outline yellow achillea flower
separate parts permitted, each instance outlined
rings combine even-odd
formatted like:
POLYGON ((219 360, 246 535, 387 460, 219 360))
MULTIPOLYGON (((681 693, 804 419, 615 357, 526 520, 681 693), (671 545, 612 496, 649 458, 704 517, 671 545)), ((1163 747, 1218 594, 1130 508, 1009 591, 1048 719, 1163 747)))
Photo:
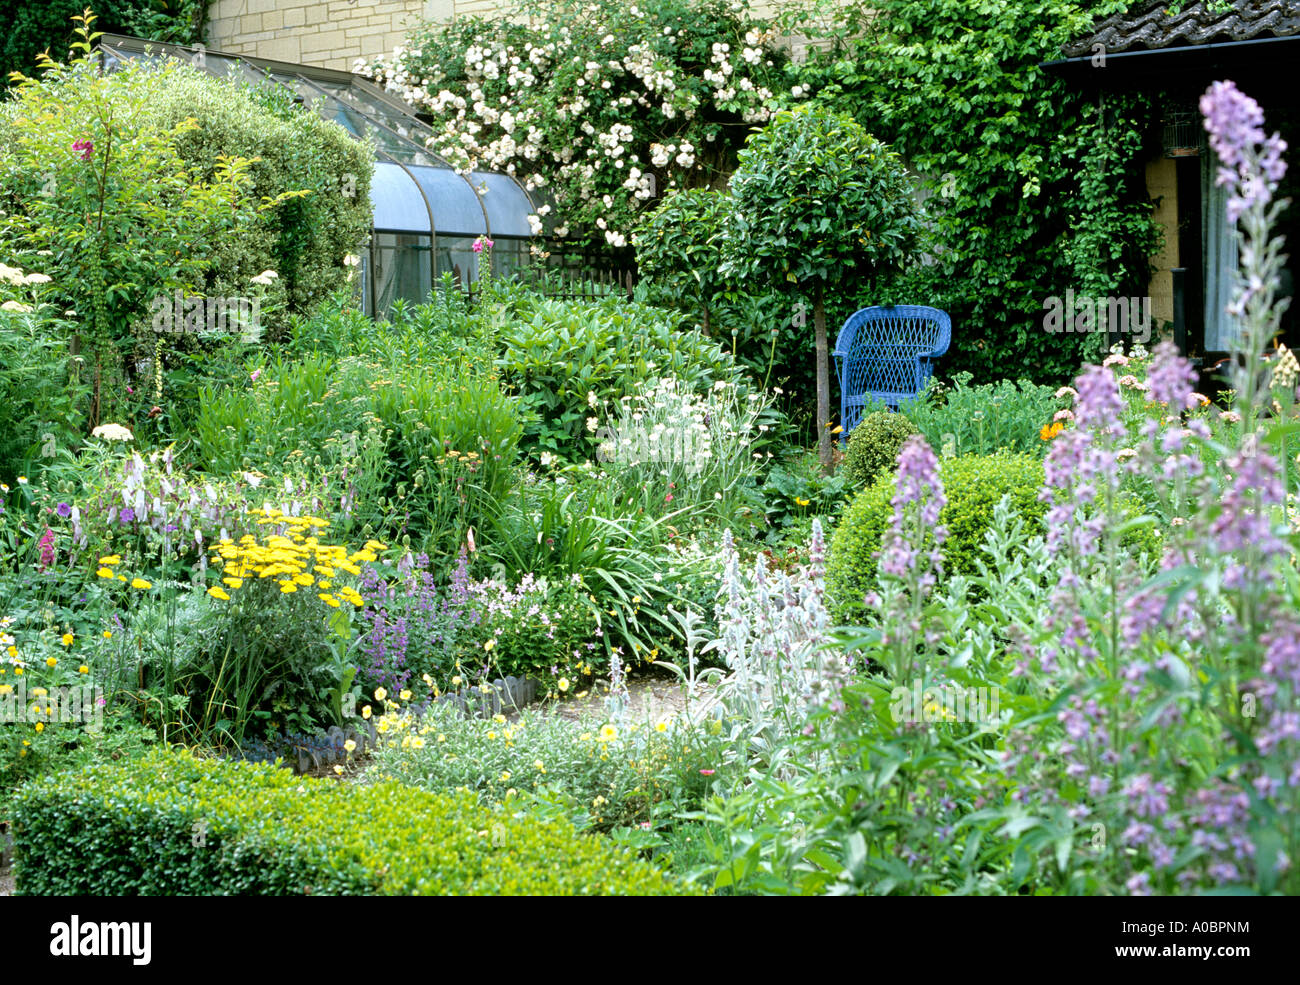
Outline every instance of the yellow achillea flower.
POLYGON ((223 589, 218 586, 213 586, 207 590, 207 594, 219 600, 226 601, 230 600, 230 596, 223 589))
POLYGON ((289 594, 297 591, 298 586, 292 581, 279 581, 281 594, 289 594))
POLYGON ((96 573, 98 577, 111 579, 115 577, 115 575, 111 568, 105 566, 99 568, 96 573))
POLYGON ((224 584, 231 588, 237 589, 243 585, 243 579, 239 577, 228 576, 221 579, 224 584))
POLYGON ((99 558, 98 563, 101 565, 110 566, 120 564, 122 559, 119 555, 107 555, 99 558))
POLYGON ((340 604, 337 598, 329 593, 318 593, 318 597, 327 604, 334 608, 338 608, 340 604))
POLYGON ((151 588, 152 583, 142 578, 136 577, 130 583, 131 587, 140 590, 145 590, 151 588))

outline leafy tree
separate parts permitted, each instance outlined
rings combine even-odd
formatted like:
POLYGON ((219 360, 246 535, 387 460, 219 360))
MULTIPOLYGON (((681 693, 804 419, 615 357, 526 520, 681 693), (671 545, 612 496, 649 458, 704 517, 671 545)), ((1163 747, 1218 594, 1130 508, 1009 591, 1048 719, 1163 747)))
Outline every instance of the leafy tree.
POLYGON ((632 238, 637 250, 638 273, 641 277, 652 280, 666 296, 675 297, 680 305, 699 312, 703 332, 710 335, 711 311, 720 295, 727 290, 727 281, 718 270, 717 245, 731 217, 732 200, 727 193, 704 189, 672 192, 655 211, 648 216, 632 238))
MULTIPOLYGON (((1101 336, 1052 334, 1043 330, 1043 301, 1070 288, 1093 297, 1145 295, 1157 239, 1142 163, 1151 148, 1142 142, 1160 102, 1138 93, 1093 89, 1040 67, 1062 57, 1061 44, 1086 36, 1095 21, 1125 8, 1126 0, 849 0, 808 0, 782 8, 786 31, 823 40, 798 67, 800 92, 810 90, 815 101, 851 114, 897 151, 933 194, 926 207, 933 221, 932 263, 912 265, 892 277, 888 293, 945 309, 959 330, 945 373, 972 372, 978 382, 1006 377, 1009 365, 1038 382, 1062 382, 1074 374, 1082 358, 1101 355, 1101 336)), ((1099 64, 1090 69, 1099 82, 1112 70, 1099 64)))
POLYGON ((866 132, 852 117, 807 104, 778 114, 768 126, 751 137, 739 154, 740 163, 731 180, 734 217, 731 230, 723 237, 723 274, 763 280, 801 292, 811 289, 815 332, 819 456, 824 469, 829 470, 831 455, 829 364, 825 310, 828 291, 903 265, 915 254, 922 229, 922 214, 899 156, 866 132))

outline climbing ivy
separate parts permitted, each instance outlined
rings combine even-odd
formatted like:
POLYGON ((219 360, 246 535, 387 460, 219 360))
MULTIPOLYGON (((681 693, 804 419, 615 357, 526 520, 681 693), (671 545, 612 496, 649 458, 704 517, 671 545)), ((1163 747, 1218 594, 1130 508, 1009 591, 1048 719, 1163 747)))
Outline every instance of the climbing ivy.
POLYGON ((1095 20, 1127 7, 1121 0, 1070 2, 1063 0, 875 0, 853 3, 813 0, 786 14, 785 27, 793 33, 827 39, 824 45, 812 46, 800 68, 802 87, 812 90, 814 100, 851 113, 876 136, 898 151, 935 197, 929 202, 935 240, 930 263, 913 264, 880 288, 890 301, 908 300, 946 308, 954 318, 955 344, 941 371, 949 374, 967 369, 983 380, 1015 372, 1048 382, 1069 375, 1098 340, 1086 335, 1050 334, 1043 329, 1044 300, 1069 288, 1122 295, 1145 294, 1150 272, 1147 259, 1158 243, 1140 165, 1141 138, 1149 109, 1139 96, 1110 93, 1099 117, 1096 95, 1040 67, 1043 62, 1059 59, 1063 42, 1085 36, 1095 20))

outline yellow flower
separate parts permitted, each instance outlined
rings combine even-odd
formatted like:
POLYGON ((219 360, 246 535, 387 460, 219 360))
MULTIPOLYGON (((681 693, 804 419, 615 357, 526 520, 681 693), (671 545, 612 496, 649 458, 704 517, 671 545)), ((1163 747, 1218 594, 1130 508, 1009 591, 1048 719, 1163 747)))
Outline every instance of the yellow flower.
POLYGON ((51 656, 46 659, 45 663, 47 667, 52 668, 56 666, 58 662, 57 658, 51 656))
POLYGON ((490 638, 483 645, 484 651, 490 651, 494 648, 495 644, 495 640, 490 638))
POLYGON ((381 687, 375 690, 374 695, 375 700, 381 702, 386 700, 387 696, 387 692, 385 688, 381 687))
POLYGON ((307 587, 311 586, 314 582, 313 576, 307 573, 301 573, 294 576, 293 581, 302 586, 307 587))
POLYGON ((297 591, 298 587, 293 581, 279 581, 281 594, 289 594, 297 591))
POLYGON ((412 696, 412 691, 405 689, 399 692, 399 697, 402 701, 407 702, 411 701, 412 696))
POLYGON ((500 782, 508 782, 511 778, 511 773, 508 771, 503 771, 500 776, 500 782))
POLYGON ((225 601, 229 601, 230 597, 223 589, 218 586, 214 586, 208 589, 207 593, 214 598, 225 601))
POLYGON ((84 675, 89 673, 89 669, 87 665, 83 664, 77 669, 79 673, 84 675))
POLYGON ((668 725, 666 721, 661 720, 661 721, 657 723, 655 727, 657 732, 664 733, 667 729, 668 725))
POLYGON ((796 504, 802 507, 808 506, 810 504, 810 500, 799 498, 801 497, 795 497, 796 504))
POLYGON ((347 753, 351 753, 355 750, 357 746, 356 742, 352 739, 345 740, 344 747, 347 753))
POLYGON ((334 770, 337 775, 341 775, 345 772, 343 766, 339 765, 335 765, 334 770))
POLYGON ((544 764, 540 759, 534 761, 534 768, 540 772, 545 773, 545 769, 544 764))
POLYGON ((437 742, 441 743, 445 743, 446 739, 445 734, 439 734, 437 738, 437 742))
POLYGON ((411 738, 411 746, 416 749, 422 749, 425 745, 425 739, 418 737, 411 738))
POLYGON ((607 742, 617 738, 618 730, 612 724, 606 724, 601 729, 597 738, 603 742, 607 742))
POLYGON ((112 632, 109 630, 104 630, 102 634, 103 638, 107 640, 112 638, 112 632))
POLYGON ((152 587, 151 582, 141 578, 137 577, 130 582, 131 587, 140 590, 145 590, 152 587))
POLYGON ((598 796, 592 800, 592 807, 598 807, 606 803, 606 799, 602 796, 598 796))
POLYGON ((561 692, 565 692, 569 689, 570 683, 567 678, 561 678, 557 683, 558 688, 561 692))
POLYGON ((318 597, 327 604, 333 608, 337 608, 340 606, 340 602, 331 593, 318 593, 318 597))
POLYGON ((44 722, 37 722, 35 725, 35 729, 38 733, 43 732, 45 727, 44 722))
POLYGON ((121 557, 118 555, 111 555, 100 557, 98 563, 101 565, 111 566, 121 563, 121 557))
POLYGON ((66 647, 71 646, 74 640, 74 634, 70 633, 64 633, 61 639, 62 645, 66 647))
POLYGON ((362 710, 362 717, 365 719, 369 719, 372 714, 372 710, 370 705, 365 705, 362 710))
POLYGON ((453 686, 459 686, 462 681, 461 677, 457 676, 452 676, 451 682, 453 686))
POLYGON ((4 684, 0 686, 0 695, 7 695, 13 693, 13 685, 4 684))
POLYGON ((114 578, 115 576, 111 568, 104 566, 106 567, 100 567, 97 571, 97 576, 101 578, 114 578))
POLYGON ((227 585, 228 587, 237 589, 242 586, 243 579, 239 577, 225 577, 221 579, 223 583, 227 585))
POLYGON ((489 740, 493 740, 497 737, 497 733, 493 730, 489 730, 486 734, 486 736, 489 740))

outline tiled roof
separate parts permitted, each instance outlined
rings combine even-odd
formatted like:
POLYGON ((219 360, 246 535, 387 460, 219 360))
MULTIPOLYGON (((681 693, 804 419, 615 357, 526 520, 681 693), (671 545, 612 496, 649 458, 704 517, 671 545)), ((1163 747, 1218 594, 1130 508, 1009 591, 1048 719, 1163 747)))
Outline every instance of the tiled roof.
POLYGON ((1114 15, 1098 23, 1089 37, 1062 46, 1067 58, 1092 54, 1094 44, 1103 44, 1107 52, 1193 46, 1212 43, 1300 35, 1300 0, 1235 0, 1228 5, 1211 0, 1185 4, 1179 12, 1172 15, 1166 12, 1172 5, 1171 0, 1158 0, 1139 5, 1127 12, 1114 15))

